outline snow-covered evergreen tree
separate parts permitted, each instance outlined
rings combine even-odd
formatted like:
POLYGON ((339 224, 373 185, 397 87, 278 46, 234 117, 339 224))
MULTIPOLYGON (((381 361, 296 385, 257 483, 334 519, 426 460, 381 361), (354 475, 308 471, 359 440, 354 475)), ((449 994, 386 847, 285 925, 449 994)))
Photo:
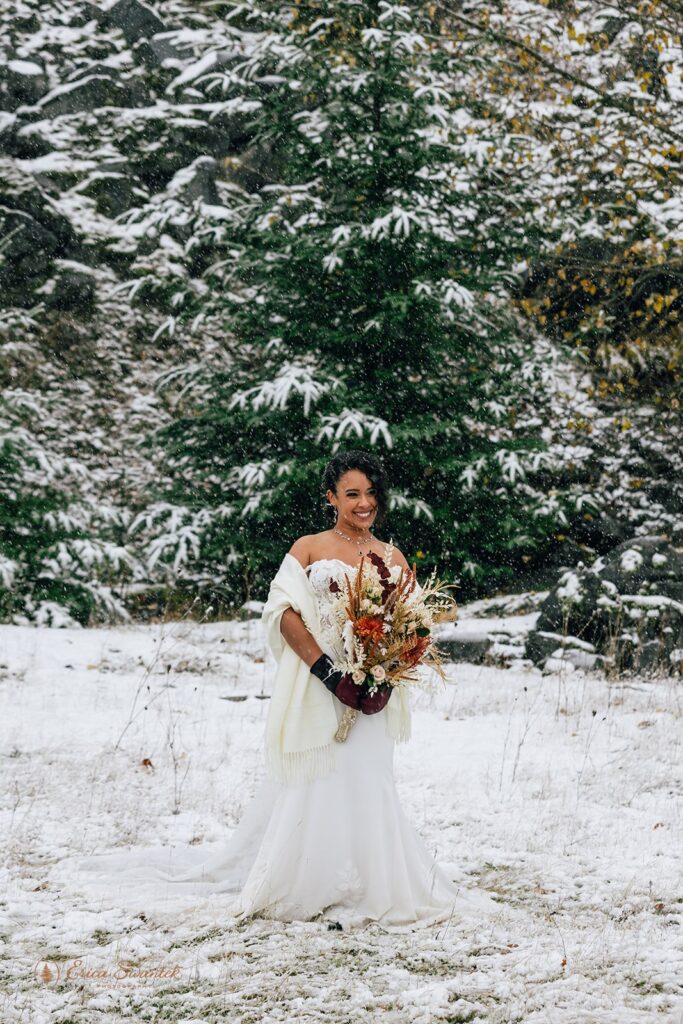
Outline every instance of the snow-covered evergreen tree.
POLYGON ((683 536, 680 381, 680 167, 681 55, 679 14, 667 0, 625 0, 615 8, 593 0, 508 0, 397 6, 382 24, 357 21, 391 9, 357 3, 312 7, 194 0, 13 1, 0 0, 0 343, 2 617, 60 622, 123 614, 131 592, 180 587, 216 586, 222 601, 252 591, 255 569, 243 559, 252 538, 322 526, 310 486, 333 445, 377 445, 397 483, 391 530, 410 553, 495 586, 489 566, 518 558, 533 571, 537 533, 555 522, 541 565, 574 564, 584 544, 601 551, 634 532, 683 536), (381 152, 362 145, 379 67, 394 109, 377 138, 396 161, 382 201, 363 190, 381 152), (393 301, 379 310, 387 336, 369 326, 379 280, 363 274, 374 246, 393 301), (535 322, 509 328, 510 291, 535 322), (389 342, 407 369, 387 390, 389 342), (272 290, 266 290, 258 254, 273 256, 272 290), (157 431, 180 419, 170 455, 157 431), (295 278, 307 292, 311 310, 290 302, 295 278), (403 46, 398 77, 387 39, 403 46), (525 456, 535 432, 548 448, 525 456), (478 376, 467 360, 481 346, 478 376), (336 153, 343 132, 351 159, 336 153), (417 308, 413 277, 426 304, 417 308))
POLYGON ((0 399, 0 619, 57 626, 85 624, 96 618, 126 617, 127 613, 109 585, 131 575, 136 560, 115 540, 121 517, 114 513, 107 522, 101 506, 89 499, 82 482, 88 471, 72 456, 60 455, 49 441, 56 424, 48 404, 35 395, 17 388, 7 389, 0 399))
MULTIPOLYGON (((558 512, 524 478, 544 458, 537 426, 527 424, 536 375, 505 306, 516 263, 533 233, 523 195, 528 185, 523 172, 508 173, 522 143, 471 86, 477 53, 463 52, 430 6, 366 1, 343 4, 241 4, 233 10, 233 24, 254 34, 249 56, 195 78, 194 88, 251 104, 253 143, 281 173, 244 198, 243 224, 226 259, 208 271, 201 310, 223 310, 226 328, 236 337, 231 368, 186 391, 184 411, 169 428, 177 496, 203 519, 192 556, 195 566, 214 573, 227 549, 236 553, 240 572, 255 572, 261 585, 294 537, 323 526, 317 482, 323 465, 338 446, 373 447, 383 455, 393 484, 391 531, 410 557, 481 582, 506 579, 523 556, 532 556, 558 512)), ((147 526, 177 512, 164 504, 145 516, 147 526)))
POLYGON ((581 504, 570 517, 568 531, 574 538, 604 547, 633 534, 661 533, 679 540, 683 533, 681 366, 683 362, 683 332, 679 323, 683 306, 683 208, 679 197, 683 180, 680 156, 683 133, 683 59, 681 9, 665 0, 624 0, 613 6, 590 0, 543 4, 507 0, 496 5, 474 3, 465 10, 444 2, 451 24, 463 34, 463 45, 479 45, 483 53, 500 57, 481 85, 492 103, 505 103, 519 131, 538 142, 530 145, 539 186, 536 214, 542 237, 540 246, 527 252, 524 285, 514 299, 545 333, 585 366, 583 395, 571 390, 573 405, 562 415, 563 400, 553 403, 551 448, 571 470, 560 479, 581 504), (591 494, 597 508, 585 508, 585 494, 591 494))
POLYGON ((135 0, 108 0, 100 6, 68 0, 47 7, 38 1, 0 2, 0 291, 0 565, 0 619, 58 624, 125 617, 127 594, 173 580, 173 567, 156 573, 147 550, 144 564, 129 525, 144 504, 149 479, 163 480, 163 466, 155 449, 143 443, 149 423, 166 423, 172 413, 156 381, 182 360, 207 367, 226 359, 217 339, 223 328, 205 319, 201 340, 165 327, 183 289, 192 291, 194 277, 214 258, 206 238, 195 247, 192 238, 211 227, 218 253, 227 209, 214 181, 218 156, 235 150, 234 130, 213 106, 166 100, 163 90, 211 44, 228 42, 221 20, 181 0, 169 0, 162 10, 167 26, 150 7, 135 0))

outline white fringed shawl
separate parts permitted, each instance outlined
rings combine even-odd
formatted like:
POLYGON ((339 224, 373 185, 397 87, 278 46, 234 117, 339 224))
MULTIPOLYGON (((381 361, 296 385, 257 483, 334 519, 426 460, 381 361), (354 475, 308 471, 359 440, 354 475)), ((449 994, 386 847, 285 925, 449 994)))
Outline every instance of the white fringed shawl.
MULTIPOLYGON (((280 631, 281 615, 289 606, 299 613, 311 634, 322 647, 317 602, 305 570, 294 556, 287 553, 272 583, 262 616, 268 644, 277 663, 275 680, 266 727, 266 766, 272 775, 286 783, 306 782, 335 770, 335 745, 334 736, 339 725, 333 696, 285 641, 280 631)), ((411 724, 408 695, 405 687, 399 685, 386 706, 386 732, 398 742, 410 739, 411 724)))

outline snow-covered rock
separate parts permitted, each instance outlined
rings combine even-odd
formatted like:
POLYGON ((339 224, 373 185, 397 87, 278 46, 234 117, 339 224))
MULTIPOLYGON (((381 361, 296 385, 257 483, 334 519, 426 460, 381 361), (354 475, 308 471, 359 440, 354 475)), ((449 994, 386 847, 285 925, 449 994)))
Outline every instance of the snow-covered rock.
POLYGON ((556 658, 555 648, 580 650, 606 658, 618 669, 636 669, 646 672, 672 670, 671 652, 683 643, 683 552, 672 546, 666 538, 646 537, 626 542, 588 568, 583 567, 564 573, 541 607, 537 623, 527 640, 527 652, 536 664, 544 664, 546 658, 556 658))

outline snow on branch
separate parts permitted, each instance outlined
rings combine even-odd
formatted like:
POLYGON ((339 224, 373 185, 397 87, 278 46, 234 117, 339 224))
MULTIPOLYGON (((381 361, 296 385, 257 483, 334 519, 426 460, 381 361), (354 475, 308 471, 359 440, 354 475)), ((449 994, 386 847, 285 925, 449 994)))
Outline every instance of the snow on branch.
POLYGON ((249 495, 262 489, 265 485, 269 476, 274 472, 278 478, 290 471, 291 467, 289 463, 278 461, 270 458, 259 462, 248 463, 242 466, 234 467, 229 474, 228 483, 231 487, 237 487, 249 495))
POLYGON ((339 447, 339 443, 346 437, 355 435, 360 438, 367 434, 370 443, 374 445, 381 438, 389 449, 393 446, 393 442, 388 423, 379 417, 357 410, 344 409, 339 415, 326 415, 322 417, 322 425, 316 437, 316 442, 333 441, 333 452, 339 447))
POLYGON ((312 404, 317 402, 329 391, 338 386, 338 381, 331 379, 324 381, 315 378, 310 368, 299 363, 288 362, 283 365, 274 379, 263 381, 255 386, 236 393, 231 400, 229 408, 237 407, 244 409, 249 407, 256 411, 263 408, 274 410, 285 410, 293 395, 302 396, 304 405, 304 415, 308 417, 312 404))
POLYGON ((500 449, 495 453, 495 457, 499 464, 504 477, 512 483, 525 475, 525 471, 516 453, 516 452, 504 449, 500 449))
POLYGON ((433 521, 434 517, 432 510, 426 501, 420 499, 395 492, 391 492, 389 499, 389 506, 390 510, 399 509, 412 509, 413 513, 413 518, 417 519, 423 516, 430 521, 433 521))

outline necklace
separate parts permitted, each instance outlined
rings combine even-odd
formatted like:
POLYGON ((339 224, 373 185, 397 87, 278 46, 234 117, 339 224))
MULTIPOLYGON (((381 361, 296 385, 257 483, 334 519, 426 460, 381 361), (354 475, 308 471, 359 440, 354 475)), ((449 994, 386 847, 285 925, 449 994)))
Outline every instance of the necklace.
MULTIPOLYGON (((368 538, 364 540, 355 540, 354 538, 350 537, 335 527, 334 527, 332 531, 356 546, 359 544, 363 544, 370 545, 375 538, 368 532, 368 538)), ((358 554, 362 556, 366 553, 359 549, 358 554)))

